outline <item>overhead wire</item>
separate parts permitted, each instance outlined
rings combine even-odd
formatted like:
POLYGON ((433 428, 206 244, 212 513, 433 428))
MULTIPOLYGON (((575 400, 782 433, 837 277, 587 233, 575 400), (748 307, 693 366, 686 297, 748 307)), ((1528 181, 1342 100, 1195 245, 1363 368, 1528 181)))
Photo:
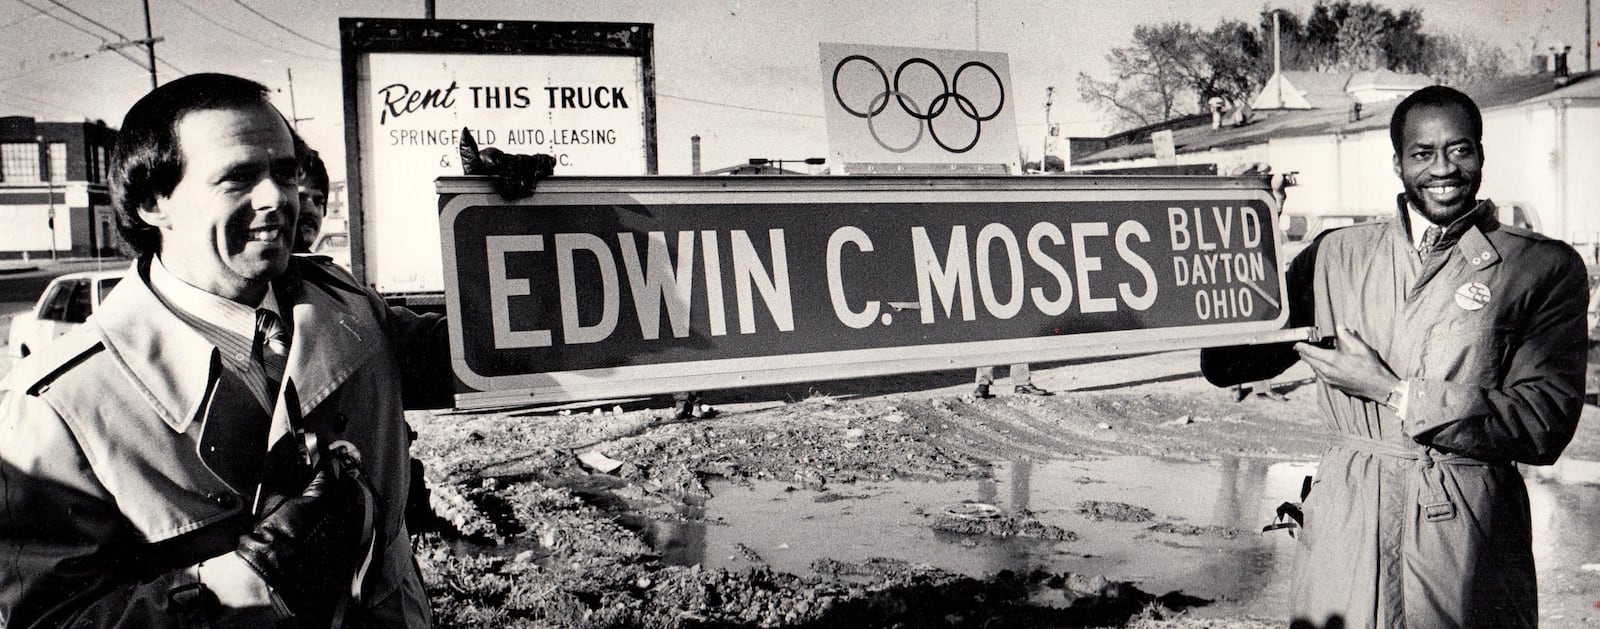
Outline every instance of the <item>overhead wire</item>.
POLYGON ((816 114, 788 111, 769 109, 724 103, 669 94, 657 91, 657 95, 662 98, 684 101, 713 106, 749 111, 809 118, 824 118, 823 114, 816 114))
MULTIPOLYGON (((105 37, 51 12, 44 8, 31 3, 26 0, 15 0, 21 4, 81 32, 97 39, 104 45, 109 43, 105 37)), ((126 51, 119 48, 103 48, 116 53, 136 65, 147 70, 149 69, 144 63, 126 51)))
POLYGON ((0 92, 0 101, 10 99, 16 102, 16 99, 24 99, 51 110, 58 111, 74 111, 87 117, 87 112, 76 108, 46 99, 14 92, 0 92))
POLYGON ((64 59, 58 63, 34 67, 11 75, 0 76, 0 83, 6 82, 47 70, 86 60, 104 51, 97 50, 89 53, 73 53, 72 57, 64 59))
MULTIPOLYGON (((46 0, 52 4, 93 25, 105 30, 120 39, 118 43, 131 42, 132 38, 72 8, 59 0, 46 0)), ((187 72, 163 58, 158 58, 156 62, 182 74, 187 74, 187 72)))
POLYGON ((270 23, 300 38, 317 46, 336 52, 338 52, 338 49, 327 45, 301 33, 277 21, 248 5, 241 0, 232 0, 237 4, 253 14, 270 23))
POLYGON ((184 0, 172 0, 195 15, 214 25, 240 37, 265 47, 281 52, 313 60, 326 61, 330 58, 309 55, 272 44, 235 29, 197 9, 184 0))

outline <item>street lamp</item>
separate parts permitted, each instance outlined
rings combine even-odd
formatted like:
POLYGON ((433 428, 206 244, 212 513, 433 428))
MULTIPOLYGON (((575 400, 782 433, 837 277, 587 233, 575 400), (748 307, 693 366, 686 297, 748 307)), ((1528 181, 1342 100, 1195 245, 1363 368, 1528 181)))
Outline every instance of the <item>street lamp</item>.
POLYGON ((785 163, 803 163, 807 165, 821 165, 826 163, 826 158, 818 157, 811 157, 802 159, 782 159, 760 158, 750 158, 748 161, 749 165, 756 166, 763 166, 771 164, 781 172, 785 163))

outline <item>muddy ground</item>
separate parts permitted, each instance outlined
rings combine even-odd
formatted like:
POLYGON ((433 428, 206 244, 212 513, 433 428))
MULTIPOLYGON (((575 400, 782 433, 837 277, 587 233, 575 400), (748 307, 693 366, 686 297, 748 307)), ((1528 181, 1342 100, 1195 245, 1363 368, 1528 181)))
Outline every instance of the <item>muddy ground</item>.
MULTIPOLYGON (((768 566, 759 547, 738 543, 738 563, 722 567, 672 565, 650 541, 651 526, 701 522, 711 483, 779 481, 815 502, 848 499, 861 483, 903 480, 935 482, 988 478, 1001 461, 1092 460, 1131 455, 1176 461, 1314 461, 1326 442, 1314 403, 1315 388, 1291 375, 1279 380, 1280 399, 1251 396, 1237 402, 1232 391, 1210 387, 1193 374, 1197 356, 1191 351, 1098 362, 1036 366, 1035 381, 1058 394, 1047 397, 1004 395, 982 401, 970 395, 970 372, 948 372, 705 394, 719 412, 704 419, 672 419, 668 399, 610 402, 597 407, 481 414, 415 413, 409 418, 420 436, 414 451, 425 463, 435 521, 433 530, 418 536, 419 557, 440 627, 1265 627, 1285 625, 1285 619, 1237 612, 1217 616, 1212 600, 1177 591, 1146 591, 1127 575, 1033 569, 970 576, 904 560, 817 558, 806 571, 784 572, 768 566)), ((1126 542, 1158 556, 1175 546, 1162 535, 1188 536, 1189 546, 1260 533, 1256 530, 1208 530, 1156 511, 1131 494, 1114 501, 1084 501, 1077 506, 1081 519, 1143 523, 1126 542)), ((1030 513, 973 503, 925 517, 928 528, 974 539, 1023 536, 1074 545, 1073 526, 1042 523, 1030 513)), ((1566 583, 1575 598, 1589 597, 1599 580, 1581 576, 1566 583)), ((1600 451, 1587 436, 1574 449, 1600 451)), ((1001 380, 995 391, 1010 392, 1009 381, 1001 380)))

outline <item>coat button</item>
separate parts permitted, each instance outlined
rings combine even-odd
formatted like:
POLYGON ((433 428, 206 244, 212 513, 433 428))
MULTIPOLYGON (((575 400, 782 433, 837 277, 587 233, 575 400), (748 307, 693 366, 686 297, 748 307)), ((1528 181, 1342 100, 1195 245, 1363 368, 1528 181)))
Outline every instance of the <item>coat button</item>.
POLYGON ((225 509, 231 509, 238 505, 238 497, 234 494, 230 492, 218 492, 207 496, 211 501, 219 507, 225 509))

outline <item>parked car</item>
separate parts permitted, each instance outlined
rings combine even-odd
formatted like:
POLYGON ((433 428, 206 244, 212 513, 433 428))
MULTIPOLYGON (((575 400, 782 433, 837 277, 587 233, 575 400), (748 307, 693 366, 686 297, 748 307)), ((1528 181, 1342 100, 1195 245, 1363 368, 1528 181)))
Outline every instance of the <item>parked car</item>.
POLYGON ((348 234, 344 232, 322 232, 313 242, 311 246, 312 253, 330 258, 333 262, 347 270, 350 270, 350 243, 348 234))
POLYGON ((17 314, 11 319, 8 345, 10 356, 25 357, 37 351, 56 338, 79 326, 91 316, 105 297, 124 275, 125 270, 69 273, 54 279, 47 286, 32 311, 17 314))
POLYGON ((1325 231, 1375 220, 1387 215, 1375 212, 1359 212, 1316 214, 1304 214, 1286 213, 1282 216, 1284 240, 1282 257, 1286 261, 1291 259, 1310 244, 1320 234, 1325 231))

